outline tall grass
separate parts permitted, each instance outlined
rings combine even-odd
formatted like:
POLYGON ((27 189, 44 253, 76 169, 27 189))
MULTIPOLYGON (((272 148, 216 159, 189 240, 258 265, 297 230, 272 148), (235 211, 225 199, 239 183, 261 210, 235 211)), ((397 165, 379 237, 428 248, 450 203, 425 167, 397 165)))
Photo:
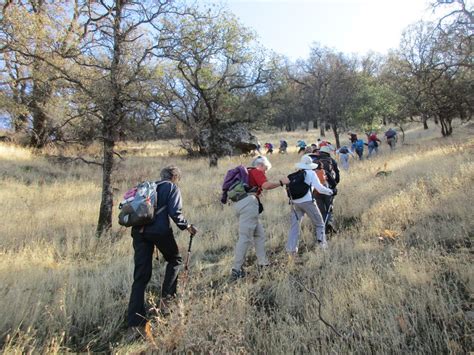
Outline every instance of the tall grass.
MULTIPOLYGON (((219 204, 220 185, 226 170, 240 163, 249 164, 250 157, 222 158, 218 169, 208 170, 206 159, 187 160, 170 142, 141 146, 127 143, 123 148, 127 157, 114 175, 117 197, 138 180, 157 178, 162 167, 171 163, 179 165, 185 176, 180 184, 185 204, 184 213, 201 231, 194 243, 189 284, 169 319, 152 318, 155 343, 123 344, 122 337, 133 269, 131 241, 128 231, 115 226, 109 235, 99 240, 94 237, 100 194, 100 172, 93 166, 55 164, 27 150, 8 145, 0 145, 0 214, 4 216, 0 229, 0 293, 0 345, 3 353, 20 352, 109 351, 122 353, 148 350, 247 353, 343 352, 464 353, 473 350, 471 317, 473 286, 472 260, 474 173, 472 128, 464 127, 455 131, 456 136, 449 139, 433 139, 433 132, 414 129, 407 132, 407 144, 391 154, 385 146, 380 155, 369 161, 351 161, 351 171, 343 172, 335 207, 335 216, 339 233, 329 241, 329 250, 323 251, 316 248, 310 222, 303 222, 298 261, 288 266, 284 248, 289 226, 290 210, 283 188, 265 192, 263 221, 267 234, 267 248, 274 266, 263 274, 257 273, 253 250, 249 253, 246 279, 232 285, 227 282, 237 238, 237 223, 233 208, 219 204), (321 304, 322 317, 335 328, 338 334, 319 321, 319 299, 321 304), (374 176, 385 164, 391 175, 381 178, 374 176)), ((270 156, 274 168, 267 174, 273 180, 292 171, 298 159, 294 145, 301 136, 309 142, 316 141, 317 131, 303 133, 262 135, 261 143, 286 138, 291 144, 290 154, 270 156)), ((151 302, 159 296, 163 267, 162 261, 157 263, 146 295, 151 302)), ((188 239, 185 233, 178 233, 179 244, 184 253, 188 239)))

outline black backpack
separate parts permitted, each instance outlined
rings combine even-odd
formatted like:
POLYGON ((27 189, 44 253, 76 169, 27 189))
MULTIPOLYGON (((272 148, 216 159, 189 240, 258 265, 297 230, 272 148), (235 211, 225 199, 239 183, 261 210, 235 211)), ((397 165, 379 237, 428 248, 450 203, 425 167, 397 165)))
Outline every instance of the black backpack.
POLYGON ((310 156, 313 160, 314 163, 318 163, 320 168, 324 169, 326 176, 327 181, 330 188, 335 188, 337 184, 336 179, 336 173, 335 173, 331 157, 323 157, 312 154, 310 156))
POLYGON ((311 186, 305 183, 305 179, 306 171, 304 170, 299 170, 296 172, 288 175, 289 182, 287 190, 288 197, 292 200, 301 198, 305 196, 308 192, 311 186))

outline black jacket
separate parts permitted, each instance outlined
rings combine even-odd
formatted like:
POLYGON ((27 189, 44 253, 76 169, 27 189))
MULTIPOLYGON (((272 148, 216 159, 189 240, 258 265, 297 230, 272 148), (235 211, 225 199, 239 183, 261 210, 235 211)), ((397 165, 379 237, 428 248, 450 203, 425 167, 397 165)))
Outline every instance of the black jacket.
MULTIPOLYGON (((157 204, 156 211, 159 211, 162 207, 166 206, 164 210, 157 215, 152 223, 145 226, 143 232, 144 234, 162 235, 166 235, 170 233, 170 217, 180 230, 185 230, 189 224, 182 213, 182 200, 179 188, 174 183, 164 180, 157 188, 158 201, 157 204)), ((132 231, 138 231, 143 227, 133 227, 132 231)))

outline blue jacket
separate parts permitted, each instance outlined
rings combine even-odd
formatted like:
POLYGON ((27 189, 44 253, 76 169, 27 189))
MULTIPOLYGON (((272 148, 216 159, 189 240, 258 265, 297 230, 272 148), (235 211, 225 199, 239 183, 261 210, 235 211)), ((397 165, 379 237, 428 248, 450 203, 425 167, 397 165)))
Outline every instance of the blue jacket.
MULTIPOLYGON (((167 235, 171 232, 170 219, 171 218, 180 230, 185 230, 189 224, 182 213, 182 200, 180 190, 175 184, 170 181, 164 180, 158 185, 157 190, 158 199, 156 211, 159 211, 163 206, 167 206, 163 211, 156 215, 154 221, 144 227, 143 233, 149 235, 167 235)), ((139 232, 142 227, 133 227, 132 232, 139 232)))

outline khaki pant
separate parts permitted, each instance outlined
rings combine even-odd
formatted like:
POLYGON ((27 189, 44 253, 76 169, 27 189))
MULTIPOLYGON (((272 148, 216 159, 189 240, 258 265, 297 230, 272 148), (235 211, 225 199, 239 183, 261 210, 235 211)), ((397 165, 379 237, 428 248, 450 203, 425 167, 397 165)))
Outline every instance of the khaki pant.
POLYGON ((314 202, 308 201, 309 202, 297 203, 294 204, 294 210, 292 207, 291 216, 291 225, 288 237, 288 241, 286 247, 287 252, 292 253, 296 253, 298 250, 298 244, 300 233, 300 226, 303 218, 306 213, 311 221, 315 229, 314 233, 316 238, 320 242, 326 242, 325 230, 325 226, 324 221, 320 212, 318 208, 314 202))
POLYGON ((257 198, 253 195, 249 195, 249 196, 235 203, 234 206, 237 215, 239 219, 239 238, 236 245, 233 269, 237 270, 241 270, 243 264, 244 264, 247 251, 251 245, 255 245, 255 249, 258 262, 259 265, 268 265, 265 249, 265 235, 263 227, 259 221, 258 204, 257 198))

